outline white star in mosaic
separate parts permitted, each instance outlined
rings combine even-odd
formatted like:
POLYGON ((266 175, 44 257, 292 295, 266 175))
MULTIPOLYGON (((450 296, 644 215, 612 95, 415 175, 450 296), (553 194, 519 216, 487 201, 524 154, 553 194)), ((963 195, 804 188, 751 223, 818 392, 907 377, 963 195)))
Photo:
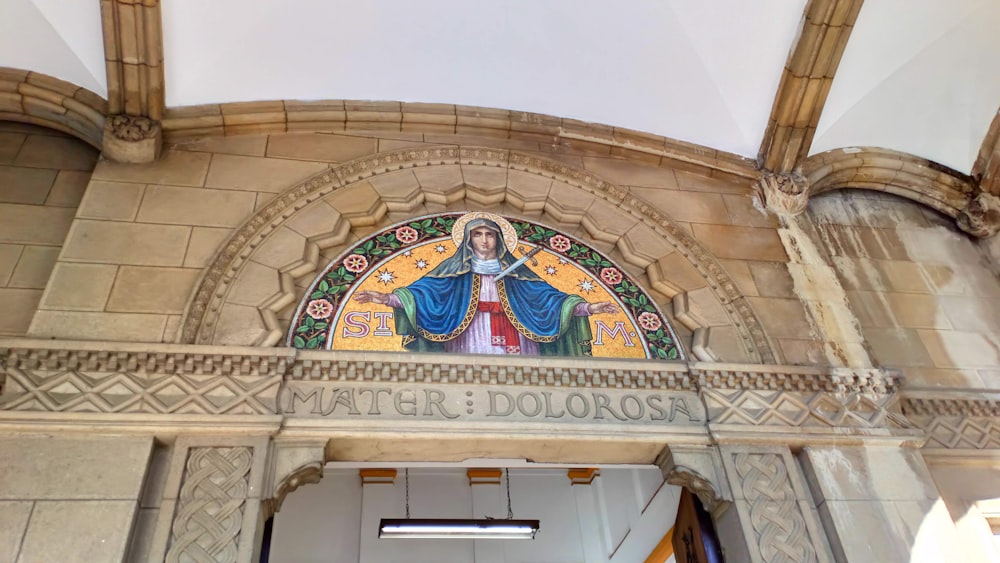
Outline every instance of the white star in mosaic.
POLYGON ((379 282, 385 285, 393 284, 395 281, 395 277, 394 272, 391 272, 387 270, 382 270, 377 273, 379 282))
POLYGON ((588 293, 592 292, 595 288, 595 285, 593 281, 589 279, 585 279, 579 281, 578 286, 583 292, 588 293))

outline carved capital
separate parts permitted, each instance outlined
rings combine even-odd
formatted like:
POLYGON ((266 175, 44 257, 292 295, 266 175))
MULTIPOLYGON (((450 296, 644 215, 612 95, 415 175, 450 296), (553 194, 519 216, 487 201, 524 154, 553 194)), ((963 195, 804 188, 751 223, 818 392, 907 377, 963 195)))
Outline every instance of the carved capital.
POLYGON ((961 229, 972 235, 983 238, 990 237, 1000 231, 1000 198, 994 195, 983 192, 972 198, 965 207, 957 214, 956 221, 961 229))
POLYGON ((758 182, 754 186, 754 203, 760 209, 765 209, 780 216, 795 216, 804 211, 808 203, 809 193, 809 184, 805 177, 797 172, 785 173, 776 173, 764 170, 758 182))
POLYGON ((118 162, 133 163, 145 163, 154 161, 158 158, 162 144, 162 128, 160 122, 146 117, 120 114, 109 117, 105 122, 103 140, 103 152, 105 157, 118 162))

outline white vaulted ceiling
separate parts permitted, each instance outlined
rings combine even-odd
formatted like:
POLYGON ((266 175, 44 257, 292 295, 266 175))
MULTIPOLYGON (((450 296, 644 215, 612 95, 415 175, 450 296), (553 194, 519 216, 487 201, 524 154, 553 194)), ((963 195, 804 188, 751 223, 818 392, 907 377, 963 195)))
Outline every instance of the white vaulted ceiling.
POLYGON ((812 149, 813 153, 849 146, 872 146, 890 148, 936 161, 965 173, 969 172, 1000 101, 1000 0, 873 0, 864 4, 838 70, 818 126, 812 149))
MULTIPOLYGON (((511 109, 579 119, 648 132, 756 158, 764 135, 783 66, 795 43, 806 0, 759 0, 752 2, 668 0, 514 0, 498 3, 440 0, 409 2, 401 0, 295 0, 162 0, 167 106, 282 99, 340 99, 430 102, 511 109)), ((998 0, 868 0, 863 6, 836 74, 811 152, 854 146, 876 146, 914 154, 969 173, 1000 98, 1000 4, 998 0)), ((0 5, 0 65, 47 73, 104 95, 106 91, 98 0, 1 0, 0 5)))
POLYGON ((96 1, 32 0, 0 0, 0 66, 35 71, 50 75, 83 87, 103 96, 107 90, 101 22, 100 3, 96 1))

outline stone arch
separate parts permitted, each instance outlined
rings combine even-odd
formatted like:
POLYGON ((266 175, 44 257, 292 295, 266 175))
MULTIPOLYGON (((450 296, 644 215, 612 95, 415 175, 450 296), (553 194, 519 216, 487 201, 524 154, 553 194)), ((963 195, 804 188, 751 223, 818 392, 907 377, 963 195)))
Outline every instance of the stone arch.
POLYGON ((502 149, 471 147, 433 147, 386 152, 333 167, 285 191, 248 220, 219 251, 194 292, 184 320, 181 342, 275 346, 283 337, 290 314, 309 281, 352 242, 376 228, 416 215, 456 209, 485 210, 530 217, 593 242, 660 298, 660 307, 693 333, 687 347, 697 359, 775 363, 775 356, 756 316, 728 274, 706 250, 666 214, 622 188, 587 172, 533 155, 502 149), (671 272, 682 267, 699 283, 685 282, 671 272))
POLYGON ((802 167, 802 172, 808 182, 810 196, 834 190, 851 188, 866 189, 894 194, 925 205, 952 218, 957 218, 975 197, 977 189, 971 178, 937 163, 901 152, 875 147, 857 147, 831 150, 808 157, 802 167))
POLYGON ((16 91, 0 93, 0 119, 30 123, 47 127, 75 136, 100 150, 108 104, 104 98, 87 89, 51 76, 36 72, 4 67, 0 67, 0 80, 16 86, 16 91))

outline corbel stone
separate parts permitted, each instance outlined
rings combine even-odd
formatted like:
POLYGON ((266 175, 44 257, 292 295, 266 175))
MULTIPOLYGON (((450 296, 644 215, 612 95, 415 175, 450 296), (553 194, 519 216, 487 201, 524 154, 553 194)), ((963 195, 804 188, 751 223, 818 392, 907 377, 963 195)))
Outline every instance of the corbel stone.
POLYGON ((158 158, 162 141, 161 121, 165 111, 162 26, 159 0, 101 0, 101 9, 108 89, 108 117, 103 134, 103 149, 105 157, 115 161, 137 163, 150 162, 158 158))
POLYGON ((155 161, 159 156, 162 145, 162 130, 160 122, 145 117, 121 114, 111 116, 105 121, 103 137, 103 152, 106 157, 117 162, 132 163, 143 163, 155 161))
POLYGON ((669 446, 658 456, 656 464, 660 467, 665 480, 670 484, 684 487, 695 493, 706 509, 716 517, 726 510, 733 498, 717 447, 712 446, 686 445, 669 446))
POLYGON ((986 238, 995 235, 1000 229, 1000 198, 984 191, 969 200, 968 204, 959 212, 956 218, 957 225, 964 231, 977 237, 986 238))
POLYGON ((322 479, 325 460, 325 440, 308 440, 304 441, 282 441, 272 442, 268 457, 265 485, 266 496, 261 503, 266 518, 279 511, 287 495, 303 485, 317 483, 322 479))
POLYGON ((807 207, 809 196, 809 185, 807 180, 800 172, 779 173, 763 170, 760 178, 754 185, 753 198, 755 207, 762 211, 766 210, 783 217, 791 217, 802 213, 807 207))

